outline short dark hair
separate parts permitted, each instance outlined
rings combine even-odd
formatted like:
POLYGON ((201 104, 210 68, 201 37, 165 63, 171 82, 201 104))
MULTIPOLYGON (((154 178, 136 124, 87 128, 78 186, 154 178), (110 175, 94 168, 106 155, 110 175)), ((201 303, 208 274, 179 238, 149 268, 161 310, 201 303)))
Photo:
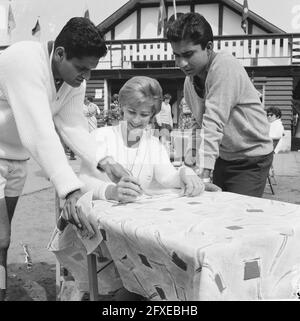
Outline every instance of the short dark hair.
POLYGON ((213 41, 213 34, 212 29, 210 25, 206 19, 201 14, 197 13, 186 13, 179 16, 176 20, 172 21, 169 20, 167 24, 167 29, 166 36, 169 42, 178 42, 184 40, 189 40, 196 44, 200 44, 203 50, 205 49, 209 41, 213 41))
POLYGON ((167 93, 163 95, 163 100, 167 99, 171 99, 173 97, 168 93, 167 93))
POLYGON ((268 108, 267 107, 266 113, 267 111, 267 114, 271 113, 275 115, 277 119, 278 118, 281 118, 282 114, 280 109, 278 107, 272 106, 268 108))
POLYGON ((91 56, 100 58, 105 56, 107 52, 107 48, 103 37, 99 29, 94 25, 92 21, 86 18, 82 17, 73 17, 68 21, 59 34, 55 40, 54 45, 54 50, 58 47, 64 47, 66 54, 66 59, 71 59, 75 57, 80 59, 84 57, 91 56))
POLYGON ((115 93, 114 95, 113 93, 112 100, 113 101, 119 100, 119 94, 115 93))

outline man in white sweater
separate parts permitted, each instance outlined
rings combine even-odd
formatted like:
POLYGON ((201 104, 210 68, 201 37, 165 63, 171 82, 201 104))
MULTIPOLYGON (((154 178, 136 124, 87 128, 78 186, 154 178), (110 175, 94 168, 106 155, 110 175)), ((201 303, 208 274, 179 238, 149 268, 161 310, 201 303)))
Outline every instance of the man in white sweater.
POLYGON ((210 25, 204 17, 197 13, 187 13, 181 15, 174 21, 168 23, 167 37, 171 44, 177 64, 184 72, 186 76, 184 87, 184 96, 196 120, 195 129, 200 127, 203 133, 200 149, 194 144, 185 157, 185 162, 192 166, 195 160, 192 154, 193 150, 199 150, 200 165, 203 169, 202 175, 204 180, 208 182, 213 175, 213 182, 225 191, 258 197, 262 196, 273 157, 273 145, 269 135, 269 126, 265 112, 259 98, 258 93, 240 62, 230 53, 222 52, 216 53, 213 49, 213 33, 210 25))
POLYGON ((56 129, 64 141, 77 155, 103 170, 111 177, 117 180, 125 173, 122 167, 111 160, 100 155, 96 156, 96 145, 89 135, 86 121, 82 111, 86 85, 85 80, 89 79, 91 70, 96 67, 100 58, 105 56, 107 49, 100 32, 90 20, 85 18, 71 18, 64 27, 54 42, 42 43, 30 41, 25 41, 14 44, 1 53, 0 58, 0 300, 4 300, 7 278, 6 273, 7 253, 10 242, 10 225, 18 199, 21 194, 26 179, 26 162, 31 155, 40 165, 54 185, 59 197, 66 200, 63 210, 63 217, 83 230, 90 238, 94 233, 93 228, 82 214, 76 208, 76 202, 82 194, 81 189, 83 185, 68 163, 56 129))

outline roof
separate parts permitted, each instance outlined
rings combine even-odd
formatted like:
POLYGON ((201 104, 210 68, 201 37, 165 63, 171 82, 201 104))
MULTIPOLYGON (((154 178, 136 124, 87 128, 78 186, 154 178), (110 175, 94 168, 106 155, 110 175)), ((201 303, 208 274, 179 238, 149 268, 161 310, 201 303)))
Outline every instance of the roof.
MULTIPOLYGON (((116 25, 128 16, 139 8, 144 7, 151 7, 159 6, 160 0, 130 0, 97 26, 105 33, 109 31, 116 25)), ((233 0, 177 0, 177 5, 192 4, 222 3, 236 12, 242 15, 243 9, 243 5, 233 0)), ((284 31, 273 24, 269 22, 257 14, 250 10, 249 11, 248 19, 256 24, 266 30, 267 33, 286 33, 284 31)), ((173 0, 167 0, 168 7, 173 5, 173 0)))

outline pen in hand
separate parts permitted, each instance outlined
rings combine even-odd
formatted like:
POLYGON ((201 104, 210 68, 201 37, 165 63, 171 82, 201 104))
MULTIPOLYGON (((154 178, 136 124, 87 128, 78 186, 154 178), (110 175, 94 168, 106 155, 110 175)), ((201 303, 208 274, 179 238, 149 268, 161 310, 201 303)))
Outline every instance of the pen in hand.
POLYGON ((137 178, 134 177, 132 171, 128 170, 130 169, 125 169, 127 173, 129 178, 130 178, 130 182, 136 185, 136 187, 137 185, 139 189, 139 193, 142 195, 144 192, 144 191, 141 184, 140 183, 137 178))

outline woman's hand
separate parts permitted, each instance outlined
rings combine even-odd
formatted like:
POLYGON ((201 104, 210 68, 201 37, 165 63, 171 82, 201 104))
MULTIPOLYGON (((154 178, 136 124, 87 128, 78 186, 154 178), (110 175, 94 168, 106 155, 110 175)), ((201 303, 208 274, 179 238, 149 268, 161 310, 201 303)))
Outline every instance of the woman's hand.
POLYGON ((97 167, 100 171, 105 171, 109 178, 110 178, 112 182, 117 183, 119 182, 122 177, 124 177, 128 176, 128 171, 120 164, 115 161, 112 157, 108 156, 107 156, 100 160, 97 167))
POLYGON ((185 195, 190 196, 195 196, 199 195, 204 191, 205 187, 204 183, 203 182, 200 178, 191 168, 187 167, 182 167, 180 170, 180 177, 182 182, 183 182, 185 189, 185 195))
POLYGON ((139 183, 137 179, 131 176, 125 176, 121 178, 121 180, 115 185, 109 185, 106 192, 106 198, 112 200, 113 200, 124 203, 133 202, 137 199, 136 198, 142 194, 142 190, 139 183))

